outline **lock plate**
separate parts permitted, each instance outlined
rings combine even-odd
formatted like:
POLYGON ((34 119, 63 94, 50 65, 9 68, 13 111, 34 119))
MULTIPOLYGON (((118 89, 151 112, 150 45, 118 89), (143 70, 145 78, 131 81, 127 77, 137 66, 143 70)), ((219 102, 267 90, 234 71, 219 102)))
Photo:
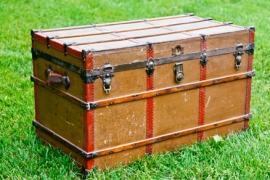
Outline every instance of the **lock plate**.
POLYGON ((183 62, 179 62, 181 63, 176 63, 174 67, 175 78, 176 82, 180 82, 184 79, 183 66, 183 62))

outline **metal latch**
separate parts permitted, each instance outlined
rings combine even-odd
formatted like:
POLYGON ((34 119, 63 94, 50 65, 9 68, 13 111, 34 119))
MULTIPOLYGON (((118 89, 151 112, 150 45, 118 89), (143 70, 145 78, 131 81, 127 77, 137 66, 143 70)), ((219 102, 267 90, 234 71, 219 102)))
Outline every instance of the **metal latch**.
POLYGON ((182 62, 175 64, 174 69, 175 74, 175 78, 176 82, 180 82, 184 79, 183 66, 183 62, 182 62))
POLYGON ((109 95, 111 88, 111 82, 112 78, 114 75, 114 70, 111 64, 107 62, 106 62, 102 69, 102 74, 100 76, 101 80, 102 78, 103 84, 103 88, 107 95, 108 93, 109 95))
POLYGON ((201 56, 200 61, 201 65, 204 67, 205 67, 208 61, 208 59, 206 51, 204 50, 201 56))
POLYGON ((238 41, 236 48, 236 50, 233 55, 235 56, 235 65, 237 69, 239 69, 241 65, 242 57, 242 56, 244 53, 243 45, 239 42, 238 41))
POLYGON ((149 58, 146 64, 146 71, 149 76, 152 76, 155 70, 154 60, 151 58, 149 58))

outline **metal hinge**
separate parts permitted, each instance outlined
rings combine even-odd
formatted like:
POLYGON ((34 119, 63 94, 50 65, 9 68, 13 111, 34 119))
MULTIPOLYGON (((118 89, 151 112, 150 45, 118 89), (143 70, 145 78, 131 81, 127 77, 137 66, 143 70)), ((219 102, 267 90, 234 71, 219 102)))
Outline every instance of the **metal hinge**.
POLYGON ((150 42, 147 42, 148 47, 148 51, 152 51, 152 46, 154 45, 150 42))
POLYGON ((202 42, 205 42, 206 40, 206 35, 204 34, 200 34, 200 35, 202 38, 202 42))
POLYGON ((46 39, 46 43, 48 50, 50 47, 50 40, 56 38, 58 36, 47 36, 46 39))
POLYGON ((66 57, 67 53, 67 47, 72 45, 76 43, 74 42, 67 42, 69 43, 64 43, 63 46, 64 54, 66 57))

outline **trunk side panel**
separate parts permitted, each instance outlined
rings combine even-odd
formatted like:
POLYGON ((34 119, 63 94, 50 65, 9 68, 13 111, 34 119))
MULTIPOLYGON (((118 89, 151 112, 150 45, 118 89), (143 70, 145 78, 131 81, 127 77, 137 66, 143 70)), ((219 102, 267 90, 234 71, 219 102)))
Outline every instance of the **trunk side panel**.
POLYGON ((79 74, 73 72, 65 68, 48 61, 45 60, 41 58, 39 58, 35 61, 37 61, 37 77, 45 82, 47 82, 47 80, 45 76, 45 69, 49 68, 50 65, 52 67, 52 71, 62 75, 66 74, 65 73, 65 71, 70 79, 70 86, 67 91, 65 87, 62 83, 60 84, 56 83, 50 84, 54 87, 70 94, 80 99, 83 99, 83 94, 82 96, 83 88, 83 84, 82 79, 81 79, 79 74))
POLYGON ((83 141, 84 137, 83 126, 83 109, 70 101, 69 101, 58 95, 50 92, 50 91, 40 86, 38 87, 39 100, 38 104, 39 110, 39 122, 64 138, 68 140, 77 146, 83 149, 83 141))

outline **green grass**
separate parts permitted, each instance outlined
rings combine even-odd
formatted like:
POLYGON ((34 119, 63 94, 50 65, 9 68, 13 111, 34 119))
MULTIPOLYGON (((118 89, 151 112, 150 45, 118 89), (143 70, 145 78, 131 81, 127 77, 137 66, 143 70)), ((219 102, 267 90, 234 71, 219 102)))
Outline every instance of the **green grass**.
POLYGON ((254 116, 251 122, 249 131, 234 135, 229 135, 224 141, 218 142, 210 141, 183 148, 178 152, 159 155, 147 156, 140 160, 129 165, 122 166, 102 172, 98 171, 91 172, 89 178, 104 179, 270 179, 270 107, 269 103, 270 95, 270 46, 269 42, 270 18, 270 1, 266 0, 230 0, 217 1, 213 0, 193 0, 189 1, 165 0, 160 1, 134 0, 125 1, 99 0, 86 1, 82 0, 49 0, 45 1, 37 0, 0 0, 0 123, 0 179, 82 179, 79 168, 71 161, 70 157, 65 155, 49 146, 44 146, 35 135, 35 130, 31 124, 34 114, 33 84, 29 81, 29 77, 32 73, 32 63, 30 49, 31 45, 30 34, 30 29, 64 27, 69 26, 137 19, 181 14, 192 12, 201 17, 210 17, 219 21, 231 21, 235 24, 243 26, 255 25, 256 29, 256 45, 254 67, 257 73, 253 80, 252 103, 251 110, 254 116))

